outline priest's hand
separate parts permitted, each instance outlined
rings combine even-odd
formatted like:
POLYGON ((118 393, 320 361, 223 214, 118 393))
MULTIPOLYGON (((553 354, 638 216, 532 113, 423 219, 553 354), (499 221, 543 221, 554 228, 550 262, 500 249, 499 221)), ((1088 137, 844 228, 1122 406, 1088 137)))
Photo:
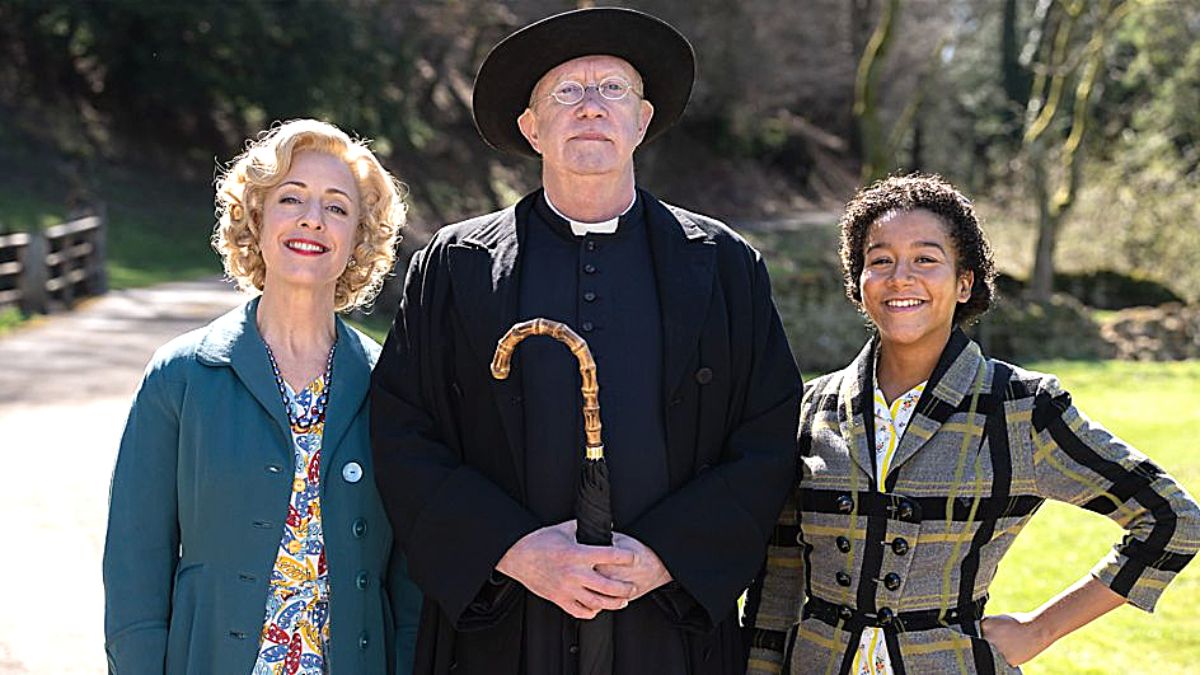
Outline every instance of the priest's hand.
POLYGON ((496 565, 498 571, 518 581, 531 592, 555 604, 575 618, 592 619, 601 611, 624 609, 633 594, 635 585, 628 581, 603 575, 596 571, 597 567, 633 568, 637 553, 622 547, 589 546, 576 543, 576 522, 572 520, 531 532, 520 539, 509 549, 496 565))
POLYGON ((629 599, 634 600, 672 581, 671 575, 655 552, 637 539, 619 532, 613 532, 613 547, 628 551, 633 554, 632 564, 624 565, 607 563, 596 565, 596 571, 612 580, 627 582, 634 586, 634 591, 629 599))

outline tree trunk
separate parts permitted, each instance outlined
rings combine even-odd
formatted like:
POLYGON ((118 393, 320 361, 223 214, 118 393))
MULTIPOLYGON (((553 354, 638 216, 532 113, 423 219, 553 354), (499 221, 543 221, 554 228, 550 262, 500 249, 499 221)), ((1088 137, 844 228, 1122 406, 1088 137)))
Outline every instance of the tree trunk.
POLYGON ((1045 149, 1040 142, 1036 141, 1028 147, 1027 162, 1030 173, 1030 187, 1037 206, 1037 238, 1033 271, 1032 270, 1028 292, 1030 299, 1039 302, 1048 302, 1053 291, 1054 263, 1054 251, 1056 246, 1058 225, 1062 214, 1052 207, 1048 176, 1045 165, 1045 149))
POLYGON ((886 175, 889 165, 889 148, 878 116, 877 85, 886 55, 894 34, 894 29, 899 12, 900 0, 889 0, 883 7, 879 22, 862 54, 856 75, 854 114, 858 122, 863 158, 862 178, 864 183, 870 183, 886 175))

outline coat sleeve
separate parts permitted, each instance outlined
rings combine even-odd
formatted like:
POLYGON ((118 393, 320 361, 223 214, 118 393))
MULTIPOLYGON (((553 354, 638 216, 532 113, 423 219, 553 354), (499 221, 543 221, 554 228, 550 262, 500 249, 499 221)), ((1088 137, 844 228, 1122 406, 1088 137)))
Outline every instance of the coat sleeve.
POLYGON ((179 558, 180 537, 177 516, 176 471, 178 439, 178 412, 170 394, 171 385, 157 358, 149 367, 134 400, 120 444, 110 490, 109 516, 103 561, 105 604, 105 646, 110 674, 139 673, 160 673, 164 671, 174 577, 179 558))
POLYGON ((372 443, 378 486, 394 530, 405 551, 411 577, 428 598, 432 599, 459 629, 496 619, 511 606, 514 593, 490 593, 495 564, 518 539, 541 526, 534 516, 479 471, 465 464, 454 434, 448 399, 452 376, 446 365, 440 318, 449 304, 436 240, 411 259, 404 296, 372 377, 372 443))
POLYGON ((676 582, 699 606, 699 623, 684 621, 703 631, 723 620, 760 568, 766 546, 787 493, 794 480, 795 439, 802 384, 779 317, 772 301, 766 268, 760 259, 754 261, 751 291, 752 351, 740 409, 733 412, 718 462, 654 506, 626 528, 627 533, 649 546, 663 561, 676 582))
POLYGON ((1093 576, 1141 610, 1152 611, 1163 589, 1200 549, 1200 508, 1184 488, 1152 461, 1076 409, 1069 394, 1061 389, 1056 378, 1048 377, 1039 382, 1032 414, 1033 469, 1038 489, 1046 497, 1074 504, 1107 516, 1127 530, 1125 538, 1092 570, 1093 576))
POLYGON ((767 557, 762 569, 750 587, 745 606, 743 622, 749 638, 747 672, 756 675, 781 674, 788 638, 800 620, 804 594, 804 547, 798 539, 797 494, 793 489, 789 494, 776 526, 776 534, 768 546, 767 557))

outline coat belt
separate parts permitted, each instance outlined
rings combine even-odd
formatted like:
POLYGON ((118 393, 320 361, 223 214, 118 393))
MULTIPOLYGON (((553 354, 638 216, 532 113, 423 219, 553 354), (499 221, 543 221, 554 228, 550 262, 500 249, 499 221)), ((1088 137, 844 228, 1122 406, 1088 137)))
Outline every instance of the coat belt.
POLYGON ((885 608, 875 613, 867 613, 847 606, 835 604, 813 595, 806 598, 803 613, 804 618, 815 618, 833 627, 848 631, 859 631, 867 627, 878 627, 890 632, 900 633, 929 630, 937 628, 974 623, 983 617, 988 596, 984 595, 973 602, 959 607, 948 609, 943 618, 938 609, 923 610, 895 613, 885 608))

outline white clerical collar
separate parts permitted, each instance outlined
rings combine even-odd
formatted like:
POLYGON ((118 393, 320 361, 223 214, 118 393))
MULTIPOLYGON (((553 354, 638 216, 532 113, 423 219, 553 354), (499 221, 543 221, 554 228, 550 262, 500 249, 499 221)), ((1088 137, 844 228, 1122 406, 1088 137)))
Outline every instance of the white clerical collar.
POLYGON ((617 217, 604 221, 591 223, 573 220, 561 212, 553 203, 547 194, 543 193, 547 204, 554 213, 568 222, 572 232, 576 236, 584 236, 591 233, 600 234, 612 234, 617 231, 619 218, 627 213, 635 205, 637 196, 635 191, 633 198, 624 211, 617 217))

